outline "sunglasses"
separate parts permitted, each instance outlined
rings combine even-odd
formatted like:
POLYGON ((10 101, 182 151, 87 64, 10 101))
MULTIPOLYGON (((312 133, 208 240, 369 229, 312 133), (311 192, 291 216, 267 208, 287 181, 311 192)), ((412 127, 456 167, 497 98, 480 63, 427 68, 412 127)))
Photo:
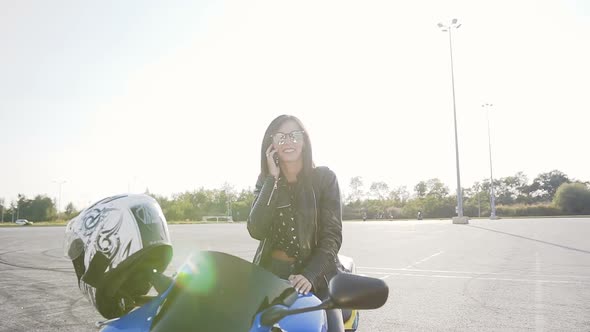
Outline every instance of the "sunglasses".
POLYGON ((286 143, 287 139, 288 139, 293 143, 303 142, 304 133, 305 132, 301 130, 297 130, 286 134, 284 133, 278 132, 270 136, 272 137, 273 143, 277 144, 278 145, 282 145, 286 143))

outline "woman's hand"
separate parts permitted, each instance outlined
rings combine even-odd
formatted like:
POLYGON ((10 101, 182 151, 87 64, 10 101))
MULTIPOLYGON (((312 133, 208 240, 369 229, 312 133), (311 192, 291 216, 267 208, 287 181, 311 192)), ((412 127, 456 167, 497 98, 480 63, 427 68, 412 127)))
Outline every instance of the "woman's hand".
POLYGON ((280 169, 278 165, 276 163, 275 165, 274 157, 274 153, 278 153, 274 148, 273 144, 270 144, 266 151, 267 162, 269 173, 277 179, 278 179, 280 173, 280 169))
POLYGON ((308 294, 308 292, 312 290, 312 285, 308 279, 302 275, 292 275, 288 277, 291 284, 299 294, 308 294))

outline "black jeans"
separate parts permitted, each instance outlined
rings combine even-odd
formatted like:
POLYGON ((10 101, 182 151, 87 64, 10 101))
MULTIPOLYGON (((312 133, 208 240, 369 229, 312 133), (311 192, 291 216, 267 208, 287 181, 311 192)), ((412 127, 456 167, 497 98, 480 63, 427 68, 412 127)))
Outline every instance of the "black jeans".
POLYGON ((288 280, 289 276, 293 274, 294 268, 294 263, 273 258, 272 257, 269 270, 280 278, 283 279, 288 280))
MULTIPOLYGON (((272 258, 270 266, 270 271, 274 274, 283 279, 288 280, 289 276, 293 274, 294 268, 294 264, 289 262, 276 259, 272 258)), ((328 331, 331 332, 333 331, 338 332, 344 331, 344 327, 342 313, 343 312, 339 309, 326 310, 328 325, 328 331)))

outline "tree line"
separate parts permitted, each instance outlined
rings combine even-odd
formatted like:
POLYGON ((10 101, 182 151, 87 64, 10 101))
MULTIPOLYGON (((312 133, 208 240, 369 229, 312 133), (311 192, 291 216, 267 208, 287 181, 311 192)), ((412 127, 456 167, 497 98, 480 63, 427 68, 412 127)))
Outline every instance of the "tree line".
MULTIPOLYGON (((174 194, 170 197, 150 193, 146 188, 145 193, 155 198, 160 205, 167 219, 175 221, 198 221, 207 216, 231 216, 234 221, 244 221, 248 217, 251 205, 254 199, 253 190, 242 190, 238 192, 229 185, 225 185, 219 189, 201 189, 174 194)), ((73 203, 68 203, 64 210, 58 214, 55 201, 44 195, 38 195, 31 199, 19 193, 17 200, 5 205, 4 200, 0 199, 0 222, 13 222, 18 219, 26 219, 30 221, 45 221, 68 220, 76 216, 79 212, 73 203)))
MULTIPOLYGON (((564 173, 558 170, 538 174, 530 183, 523 171, 511 176, 495 179, 492 186, 489 178, 476 181, 470 188, 463 188, 463 202, 464 214, 470 217, 489 216, 491 211, 491 190, 493 186, 496 208, 496 215, 501 216, 530 216, 590 214, 590 182, 572 179, 564 173)), ((425 218, 449 218, 456 215, 456 192, 451 192, 447 186, 437 178, 421 181, 414 186, 411 194, 406 186, 402 186, 390 188, 386 182, 373 182, 366 191, 362 178, 358 176, 352 178, 349 185, 350 192, 346 198, 343 212, 345 219, 359 219, 365 216, 370 219, 415 218, 420 211, 425 218)))
POLYGON ((21 219, 26 219, 30 221, 51 221, 60 219, 65 220, 72 218, 79 213, 72 203, 67 204, 64 211, 63 211, 58 214, 55 201, 45 195, 38 195, 31 199, 22 194, 17 194, 17 200, 9 203, 6 203, 4 199, 0 198, 0 222, 12 222, 21 219))
MULTIPOLYGON (((343 199, 343 219, 386 219, 415 218, 420 210, 424 218, 449 218, 456 215, 456 194, 437 178, 421 181, 414 186, 411 193, 406 186, 391 187, 385 182, 372 182, 367 190, 361 176, 351 178, 348 188, 347 194, 343 199)), ((530 183, 527 177, 521 171, 512 176, 494 179, 493 185, 497 216, 533 216, 590 214, 590 182, 572 179, 560 171, 554 170, 537 175, 530 183)), ((254 196, 252 189, 243 189, 237 192, 229 183, 218 189, 200 189, 173 194, 169 197, 145 192, 157 200, 168 221, 197 221, 206 216, 230 216, 235 221, 243 221, 247 219, 254 196)), ((80 213, 72 203, 67 204, 64 211, 57 213, 55 201, 44 195, 38 195, 30 199, 19 193, 17 200, 7 204, 0 198, 0 220, 6 222, 22 218, 34 221, 68 220, 80 213)), ((463 198, 464 214, 469 217, 490 216, 490 206, 491 188, 489 179, 481 179, 468 188, 463 188, 463 198)))

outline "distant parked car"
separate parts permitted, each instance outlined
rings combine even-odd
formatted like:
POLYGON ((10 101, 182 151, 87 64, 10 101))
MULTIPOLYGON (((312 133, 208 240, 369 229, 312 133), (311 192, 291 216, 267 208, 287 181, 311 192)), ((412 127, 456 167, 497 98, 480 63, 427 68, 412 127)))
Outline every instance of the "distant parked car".
POLYGON ((31 225, 34 224, 26 219, 17 219, 15 222, 16 224, 21 225, 31 225))

